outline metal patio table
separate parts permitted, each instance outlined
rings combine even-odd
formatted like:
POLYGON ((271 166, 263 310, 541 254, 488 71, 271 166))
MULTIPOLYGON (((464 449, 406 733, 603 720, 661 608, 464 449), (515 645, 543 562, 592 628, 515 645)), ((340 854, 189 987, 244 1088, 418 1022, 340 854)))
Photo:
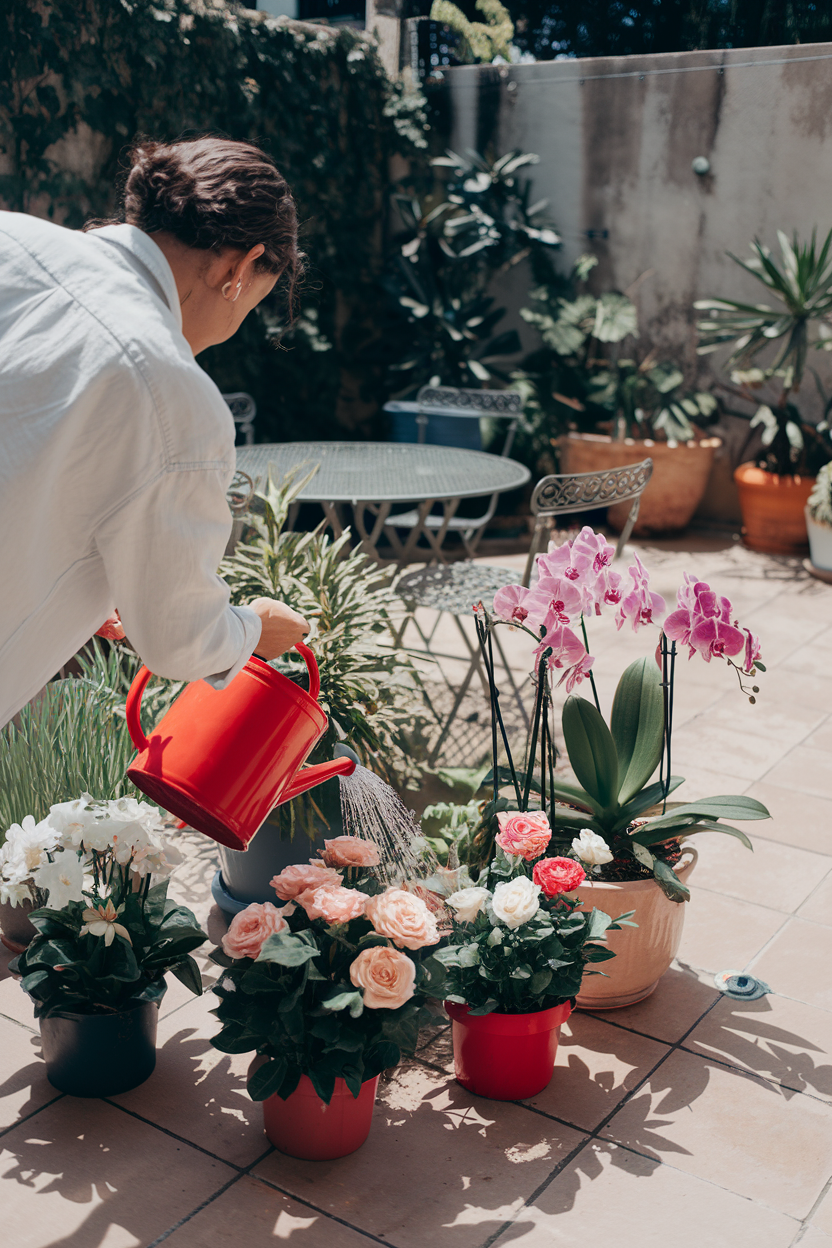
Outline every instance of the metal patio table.
POLYGON ((377 544, 394 504, 417 504, 417 517, 404 542, 389 525, 387 531, 397 563, 420 562, 417 544, 424 534, 435 557, 444 562, 441 548, 450 522, 462 499, 486 496, 518 488, 530 480, 530 471, 517 461, 483 452, 431 445, 363 442, 296 442, 237 447, 237 467, 252 478, 257 489, 265 485, 270 463, 278 480, 295 468, 307 471, 318 463, 318 471, 298 496, 298 502, 319 503, 337 537, 345 528, 338 508, 351 506, 361 548, 378 559, 377 544), (443 505, 443 525, 428 529, 426 521, 436 503, 443 505))

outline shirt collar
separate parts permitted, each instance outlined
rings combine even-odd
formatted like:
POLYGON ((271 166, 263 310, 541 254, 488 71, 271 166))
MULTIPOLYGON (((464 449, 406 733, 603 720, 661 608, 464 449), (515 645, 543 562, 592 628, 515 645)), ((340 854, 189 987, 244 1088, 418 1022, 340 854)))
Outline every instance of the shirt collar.
POLYGON ((170 266, 163 252, 147 233, 130 224, 116 224, 102 227, 91 232, 91 237, 114 243, 126 250, 146 268, 159 285, 165 300, 174 316, 181 332, 182 326, 182 315, 177 286, 170 266))

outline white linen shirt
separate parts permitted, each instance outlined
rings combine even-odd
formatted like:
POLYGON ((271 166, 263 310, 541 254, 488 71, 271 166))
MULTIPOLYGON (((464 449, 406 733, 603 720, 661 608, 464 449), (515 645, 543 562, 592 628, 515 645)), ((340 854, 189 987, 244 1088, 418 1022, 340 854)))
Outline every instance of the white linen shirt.
POLYGON ((249 608, 229 607, 229 590, 216 572, 230 532, 231 516, 225 497, 235 466, 234 421, 215 384, 198 365, 184 337, 177 288, 165 256, 149 236, 131 225, 108 226, 85 235, 24 214, 0 212, 0 725, 6 723, 96 631, 117 607, 129 640, 154 674, 182 680, 206 679, 219 688, 228 683, 250 656, 260 636, 260 620, 249 608))

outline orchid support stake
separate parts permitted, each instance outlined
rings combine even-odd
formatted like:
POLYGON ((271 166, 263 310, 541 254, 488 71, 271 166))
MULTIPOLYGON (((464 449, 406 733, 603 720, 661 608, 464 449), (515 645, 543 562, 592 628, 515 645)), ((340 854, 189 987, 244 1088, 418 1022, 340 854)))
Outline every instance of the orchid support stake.
MULTIPOLYGON (((596 708, 600 715, 601 711, 600 704, 594 679, 594 675, 591 668, 588 673, 596 708)), ((585 649, 589 654, 588 638, 583 613, 581 616, 581 628, 583 636, 585 649)))
POLYGON ((475 615, 475 626, 482 657, 488 678, 492 715, 492 734, 493 768, 495 780, 495 786, 499 787, 498 778, 495 722, 499 726, 519 807, 521 800, 520 787, 499 706, 499 695, 494 677, 493 662, 489 662, 489 653, 485 641, 488 630, 477 611, 475 615))
POLYGON ((536 758, 537 742, 540 725, 545 677, 545 671, 547 659, 545 654, 541 658, 538 670, 538 685, 537 689, 531 739, 528 754, 525 785, 521 810, 527 810, 533 772, 536 758))

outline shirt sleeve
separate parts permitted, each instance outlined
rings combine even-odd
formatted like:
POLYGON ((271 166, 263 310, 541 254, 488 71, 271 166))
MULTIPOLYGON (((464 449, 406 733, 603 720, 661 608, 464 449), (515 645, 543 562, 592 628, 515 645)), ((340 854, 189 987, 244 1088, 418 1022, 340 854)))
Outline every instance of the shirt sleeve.
POLYGON ((259 617, 248 608, 229 606, 230 589, 217 573, 231 530, 231 516, 225 496, 226 472, 213 468, 169 470, 128 500, 99 525, 95 540, 105 565, 108 582, 129 641, 154 675, 186 681, 205 679, 216 688, 223 688, 237 674, 254 650, 262 631, 259 617))

